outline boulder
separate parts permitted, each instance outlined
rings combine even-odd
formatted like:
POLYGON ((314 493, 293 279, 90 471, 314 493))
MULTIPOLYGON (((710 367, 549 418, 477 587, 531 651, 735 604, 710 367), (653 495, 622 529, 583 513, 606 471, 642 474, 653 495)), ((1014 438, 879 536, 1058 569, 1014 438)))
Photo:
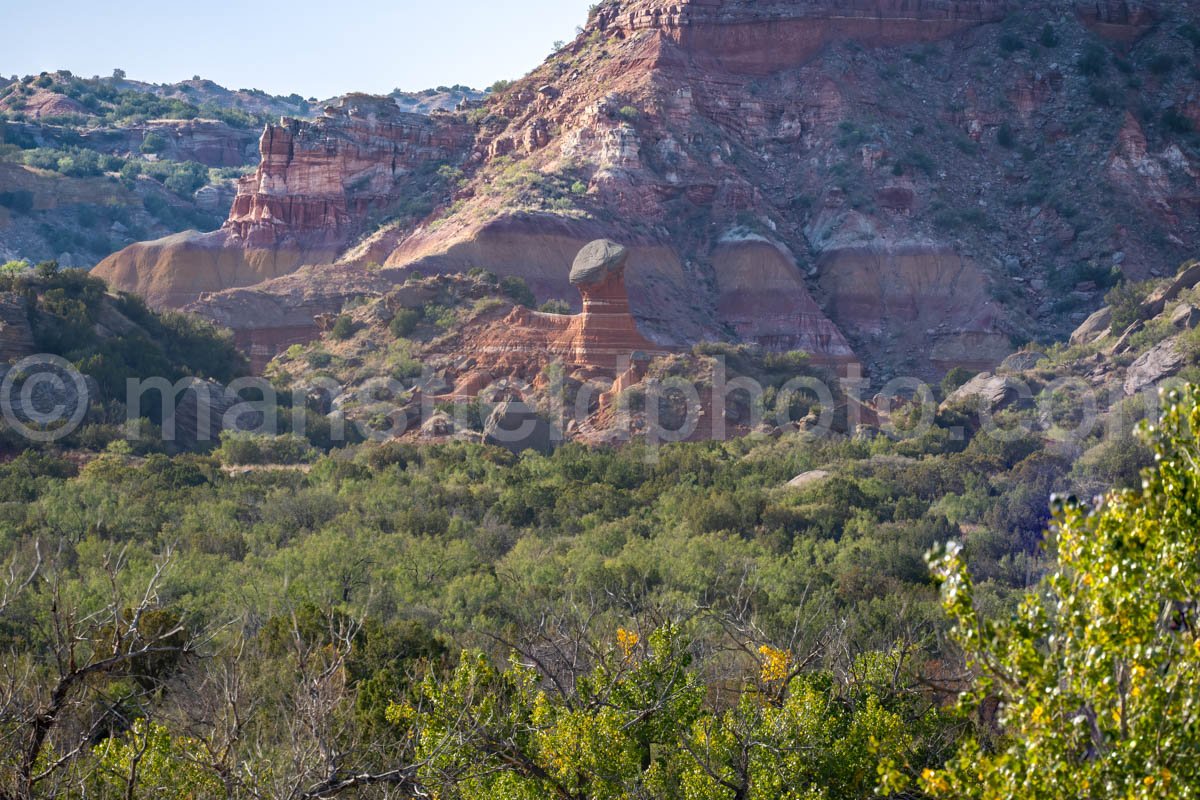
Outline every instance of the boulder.
POLYGON ((1186 356, 1177 337, 1162 342, 1137 359, 1128 369, 1124 386, 1125 394, 1131 396, 1165 379, 1173 376, 1181 370, 1186 362, 1186 356))
POLYGON ((1139 320, 1128 327, 1117 340, 1109 349, 1110 354, 1120 354, 1128 351, 1132 346, 1133 337, 1145 328, 1145 323, 1139 320))
POLYGON ((1152 318, 1162 313, 1165 308, 1166 304, 1178 297, 1181 293, 1200 284, 1200 261, 1193 261, 1184 265, 1172 282, 1153 293, 1143 302, 1142 309, 1144 318, 1152 318))
POLYGON ((484 439, 487 444, 502 447, 516 453, 532 450, 544 454, 552 452, 557 441, 562 436, 556 436, 551 425, 526 403, 518 401, 510 401, 498 404, 489 417, 484 428, 484 439))
POLYGON ((1088 317, 1070 336, 1070 344, 1075 345, 1083 345, 1095 342, 1109 335, 1112 322, 1112 307, 1105 306, 1088 317))
POLYGON ((420 429, 422 436, 430 438, 436 438, 452 436, 455 429, 452 419, 446 413, 436 413, 423 423, 420 429))
POLYGON ((831 473, 824 470, 814 470, 800 474, 788 482, 787 486, 791 488, 803 488, 813 484, 818 483, 830 477, 831 473))
POLYGON ((964 404, 994 413, 1014 405, 1023 398, 1027 398, 1029 393, 1028 387, 1009 377, 987 373, 981 373, 950 395, 942 405, 943 409, 951 406, 964 404))
POLYGON ((579 287, 597 285, 624 271, 629 255, 628 248, 613 241, 601 239, 587 244, 579 251, 571 269, 569 279, 572 285, 579 287))
POLYGON ((1183 304, 1176 309, 1171 316, 1170 321, 1174 327, 1189 330, 1196 328, 1200 323, 1200 309, 1188 304, 1183 304))
POLYGON ((1038 351, 1022 351, 1009 356, 1002 362, 997 371, 1000 374, 1011 374, 1024 372, 1036 368, 1037 364, 1047 358, 1046 354, 1038 351))

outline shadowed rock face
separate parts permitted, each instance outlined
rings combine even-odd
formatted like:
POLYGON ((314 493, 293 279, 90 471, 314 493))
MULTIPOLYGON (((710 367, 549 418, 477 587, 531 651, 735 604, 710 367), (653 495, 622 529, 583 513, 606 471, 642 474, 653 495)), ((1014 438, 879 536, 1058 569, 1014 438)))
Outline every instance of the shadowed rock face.
POLYGON ((35 353, 35 345, 23 297, 15 293, 0 293, 0 363, 5 363, 23 358, 35 353))
POLYGON ((1076 4, 1076 10, 1082 20, 1092 29, 1101 35, 1114 40, 1127 43, 1142 37, 1156 21, 1158 14, 1158 4, 1153 0, 1079 0, 1076 4))

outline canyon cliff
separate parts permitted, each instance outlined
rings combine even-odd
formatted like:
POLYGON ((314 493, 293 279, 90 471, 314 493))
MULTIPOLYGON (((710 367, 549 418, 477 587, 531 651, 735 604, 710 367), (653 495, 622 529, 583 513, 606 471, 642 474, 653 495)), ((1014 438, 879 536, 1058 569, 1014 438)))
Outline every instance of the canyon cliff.
POLYGON ((564 266, 585 243, 607 236, 627 244, 630 308, 648 342, 667 348, 712 339, 754 343, 772 350, 806 350, 825 363, 863 361, 876 381, 902 374, 936 376, 956 365, 987 370, 1021 341, 1062 337, 1101 302, 1106 286, 1118 278, 1141 279, 1188 254, 1199 241, 1195 157, 1184 141, 1196 79, 1183 66, 1192 47, 1178 32, 1194 12, 1133 2, 954 0, 760 2, 601 2, 579 37, 522 80, 456 112, 413 117, 368 97, 353 96, 312 123, 284 120, 262 134, 262 166, 240 184, 227 222, 219 232, 135 245, 101 263, 97 272, 118 287, 143 293, 156 306, 184 306, 231 326, 266 355, 305 336, 305 315, 343 303, 347 284, 377 294, 413 275, 484 270, 525 280, 538 299, 580 303, 564 266))

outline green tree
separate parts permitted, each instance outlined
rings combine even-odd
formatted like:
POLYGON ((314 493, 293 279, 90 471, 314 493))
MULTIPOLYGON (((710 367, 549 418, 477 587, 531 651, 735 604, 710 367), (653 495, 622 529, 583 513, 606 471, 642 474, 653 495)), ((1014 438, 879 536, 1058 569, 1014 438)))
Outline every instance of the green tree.
POLYGON ((1053 530, 1059 563, 1038 589, 1027 594, 1012 621, 989 621, 979 611, 961 551, 955 545, 934 561, 946 609, 955 622, 955 634, 977 675, 975 688, 963 701, 978 704, 988 697, 1000 699, 1002 733, 995 742, 969 737, 945 769, 924 774, 924 789, 936 797, 975 798, 1193 798, 1200 795, 1200 557, 1200 387, 1170 394, 1169 408, 1158 427, 1147 429, 1156 450, 1157 466, 1145 473, 1142 490, 1113 492, 1094 510, 1072 499, 1057 504, 1053 530))
POLYGON ((140 147, 141 153, 152 154, 159 154, 165 151, 168 146, 168 142, 165 137, 158 133, 152 131, 146 134, 140 147))

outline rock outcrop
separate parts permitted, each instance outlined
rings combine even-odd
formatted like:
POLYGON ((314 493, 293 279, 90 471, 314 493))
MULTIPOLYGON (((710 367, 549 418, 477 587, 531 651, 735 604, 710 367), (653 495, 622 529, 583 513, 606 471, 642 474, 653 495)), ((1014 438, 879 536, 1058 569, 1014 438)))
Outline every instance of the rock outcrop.
POLYGON ((287 119, 266 128, 259 142, 261 162, 255 173, 240 180, 229 218, 221 230, 206 234, 191 232, 132 246, 102 261, 94 272, 115 287, 141 294, 155 307, 181 307, 211 292, 255 285, 290 273, 306 264, 329 263, 360 230, 370 214, 384 214, 428 176, 426 166, 458 159, 470 137, 462 121, 400 113, 391 99, 352 95, 313 124, 287 119))
POLYGON ((987 373, 981 373, 958 389, 947 398, 942 407, 946 408, 958 405, 964 405, 989 414, 995 413, 1024 400, 1030 400, 1029 389, 1018 380, 1002 375, 994 375, 987 373))
POLYGON ((537 414, 536 410, 525 403, 517 401, 509 401, 497 405, 490 415, 484 426, 484 439, 486 443, 501 447, 517 453, 531 450, 548 455, 561 439, 561 432, 555 432, 547 421, 537 414))
MULTIPOLYGON (((624 277, 630 254, 629 248, 608 240, 596 240, 581 249, 568 276, 582 298, 582 312, 576 315, 549 314, 518 307, 503 320, 479 333, 463 350, 481 356, 478 366, 498 375, 533 377, 546 364, 557 359, 582 379, 597 377, 613 382, 637 360, 667 354, 670 350, 643 337, 631 312, 624 277)), ((455 392, 463 395, 463 385, 455 384, 455 392)), ((467 389, 478 390, 468 382, 467 389)))
POLYGON ((0 293, 0 364, 18 360, 34 353, 35 347, 24 298, 17 293, 0 293))
POLYGON ((742 0, 684 0, 667 4, 657 0, 642 0, 603 7, 598 16, 598 27, 621 38, 647 31, 658 34, 678 45, 691 56, 714 61, 720 68, 739 73, 764 74, 805 64, 831 43, 852 40, 870 46, 884 46, 941 39, 971 26, 1002 19, 1013 4, 1005 0, 948 0, 944 2, 881 0, 848 3, 837 0, 812 0, 803 3, 742 0))
MULTIPOLYGON (((276 331, 240 312, 297 299, 303 312, 335 306, 343 279, 398 285, 408 276, 485 270, 526 280, 538 300, 578 302, 565 265, 577 250, 598 237, 628 243, 629 311, 644 339, 667 350, 712 338, 754 343, 775 351, 803 349, 825 365, 863 363, 873 380, 909 374, 933 379, 953 366, 993 372, 1015 339, 1066 337, 1102 300, 1094 281, 1069 279, 1074 270, 1116 265, 1134 281, 1200 243, 1198 166, 1162 125, 1127 121, 1122 132, 1096 122, 1087 75, 1038 56, 1038 47, 1003 48, 1005 36, 1034 40, 1048 23, 1064 54, 1094 43, 1093 29, 1119 39, 1131 30, 1164 51, 1190 48, 1161 25, 1144 30, 1152 9, 1137 0, 1033 4, 1004 0, 631 0, 601 3, 582 34, 526 77, 457 113, 412 118, 386 100, 355 96, 313 123, 286 121, 265 131, 259 172, 242 182, 222 231, 129 248, 99 268, 118 287, 144 292, 155 305, 188 305, 252 336, 263 349, 284 344, 298 330, 290 310, 266 316, 289 320, 276 331), (329 300, 297 292, 291 276, 301 266, 329 300), (431 214, 409 213, 418 199, 434 207, 431 214)), ((1172 80, 1146 84, 1140 107, 1173 109, 1187 97, 1172 80)), ((563 332, 562 322, 531 315, 514 327, 563 332)))
POLYGON ((1174 376, 1183 368, 1187 360, 1185 353, 1178 339, 1174 338, 1161 342, 1138 358, 1128 369, 1124 386, 1125 394, 1133 396, 1148 386, 1152 386, 1167 378, 1174 376))
POLYGON ((1077 0, 1076 11, 1088 26, 1102 36, 1124 43, 1132 42, 1142 37, 1156 21, 1157 13, 1157 3, 1152 0, 1077 0))
POLYGON ((920 243, 881 247, 839 248, 828 251, 819 263, 820 283, 831 299, 830 314, 839 327, 859 332, 861 336, 882 340, 882 355, 876 369, 895 375, 927 374, 957 366, 984 371, 992 368, 1011 351, 1011 341, 998 327, 1000 312, 989 294, 987 276, 978 265, 947 247, 920 243))
POLYGON ((389 99, 351 94, 314 124, 285 119, 278 125, 268 126, 260 141, 261 164, 255 174, 242 179, 225 230, 244 247, 276 246, 290 239, 327 245, 344 245, 370 213, 383 212, 405 193, 407 180, 424 166, 455 160, 470 141, 470 130, 462 122, 399 112, 389 99))

